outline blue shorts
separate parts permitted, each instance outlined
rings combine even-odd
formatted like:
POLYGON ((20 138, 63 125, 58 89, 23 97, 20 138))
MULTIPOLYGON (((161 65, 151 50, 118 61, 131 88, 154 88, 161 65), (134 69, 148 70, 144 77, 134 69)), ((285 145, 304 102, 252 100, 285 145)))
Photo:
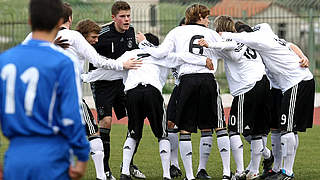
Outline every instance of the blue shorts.
POLYGON ((70 165, 70 147, 66 139, 61 136, 54 136, 42 137, 36 136, 34 137, 15 137, 10 140, 10 145, 5 155, 4 162, 4 179, 9 180, 15 180, 19 179, 24 180, 69 180, 68 170, 70 165))

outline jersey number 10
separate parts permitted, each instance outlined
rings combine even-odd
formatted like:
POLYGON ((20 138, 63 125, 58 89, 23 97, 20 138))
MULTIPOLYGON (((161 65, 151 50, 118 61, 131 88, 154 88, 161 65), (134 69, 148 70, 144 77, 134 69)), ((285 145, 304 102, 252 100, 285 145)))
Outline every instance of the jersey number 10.
MULTIPOLYGON (((34 67, 30 67, 21 74, 20 79, 21 79, 23 83, 27 84, 27 87, 24 99, 24 104, 25 112, 27 116, 31 116, 34 102, 36 94, 37 86, 39 78, 39 73, 38 69, 34 67)), ((10 114, 14 114, 15 112, 15 89, 17 70, 16 66, 13 64, 7 64, 2 68, 1 73, 1 77, 4 82, 6 79, 6 84, 5 113, 10 114)))

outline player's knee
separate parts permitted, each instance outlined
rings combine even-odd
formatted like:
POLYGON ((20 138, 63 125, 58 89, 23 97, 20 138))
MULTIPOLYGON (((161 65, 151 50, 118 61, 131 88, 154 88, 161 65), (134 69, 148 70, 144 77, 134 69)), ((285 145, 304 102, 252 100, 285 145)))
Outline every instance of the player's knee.
POLYGON ((262 139, 262 135, 252 135, 251 141, 257 140, 261 140, 261 141, 260 145, 259 143, 251 144, 251 149, 253 154, 260 154, 262 153, 264 148, 263 147, 262 139))
POLYGON ((175 123, 173 123, 173 122, 169 120, 168 123, 168 129, 174 129, 175 125, 175 123))
POLYGON ((228 136, 228 133, 226 129, 224 128, 218 128, 220 129, 216 129, 216 132, 217 138, 225 136, 228 136))
POLYGON ((99 120, 99 126, 103 128, 109 128, 110 129, 111 128, 112 118, 111 116, 108 116, 104 117, 105 118, 99 120))

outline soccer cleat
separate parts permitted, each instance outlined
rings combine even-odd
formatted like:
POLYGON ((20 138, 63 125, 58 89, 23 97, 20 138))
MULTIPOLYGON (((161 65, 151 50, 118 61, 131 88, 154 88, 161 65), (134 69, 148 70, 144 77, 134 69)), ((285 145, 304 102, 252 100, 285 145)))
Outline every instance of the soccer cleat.
POLYGON ((259 173, 255 173, 249 172, 246 176, 246 180, 255 180, 259 179, 259 173))
POLYGON ((176 178, 182 176, 182 173, 180 169, 173 165, 171 165, 170 168, 170 174, 171 178, 176 178))
POLYGON ((271 177, 277 174, 276 172, 271 169, 265 173, 264 171, 262 175, 260 175, 260 179, 265 179, 266 180, 270 178, 268 177, 271 177))
POLYGON ((280 172, 270 177, 269 177, 265 179, 272 180, 294 180, 295 178, 294 179, 294 174, 293 174, 290 176, 286 174, 284 169, 283 168, 280 172))
POLYGON ((223 175, 222 180, 231 180, 232 178, 232 176, 223 175))
POLYGON ((170 178, 164 177, 163 180, 172 180, 170 178))
POLYGON ((104 174, 106 174, 106 179, 109 180, 116 180, 116 178, 112 175, 111 171, 108 171, 104 174))
POLYGON ((208 175, 205 169, 199 169, 201 170, 197 173, 196 178, 197 179, 211 179, 211 176, 208 175))
POLYGON ((274 157, 272 153, 272 152, 271 150, 271 154, 270 158, 266 159, 263 160, 263 172, 260 176, 261 179, 265 179, 267 177, 268 173, 272 168, 272 165, 274 161, 274 157))
POLYGON ((131 166, 130 164, 130 174, 134 177, 140 179, 146 179, 146 176, 139 170, 137 166, 132 164, 131 166))
POLYGON ((236 172, 235 175, 230 179, 235 180, 246 180, 246 176, 248 172, 247 170, 245 171, 244 171, 240 173, 236 172))
POLYGON ((132 180, 131 176, 125 174, 121 174, 120 176, 120 180, 132 180))
MULTIPOLYGON (((184 177, 183 180, 188 180, 187 177, 184 177)), ((189 179, 192 180, 197 180, 195 179, 189 179)))

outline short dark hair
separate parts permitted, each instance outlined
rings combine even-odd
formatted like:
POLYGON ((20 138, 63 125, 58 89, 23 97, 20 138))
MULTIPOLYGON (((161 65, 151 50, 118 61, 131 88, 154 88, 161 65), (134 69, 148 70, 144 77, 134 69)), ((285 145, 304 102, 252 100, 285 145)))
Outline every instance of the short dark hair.
POLYGON ((126 11, 131 9, 129 4, 127 2, 123 1, 118 1, 113 4, 111 9, 112 15, 116 15, 120 12, 118 11, 124 10, 126 11))
POLYGON ((151 33, 146 33, 144 34, 145 36, 147 41, 156 46, 160 45, 159 44, 159 38, 153 34, 151 33))
POLYGON ((244 32, 242 31, 249 32, 253 32, 252 28, 248 25, 244 23, 241 21, 237 21, 235 24, 235 28, 237 32, 244 32))
POLYGON ((32 31, 36 30, 40 30, 49 31, 53 30, 54 28, 58 23, 62 16, 63 8, 63 6, 61 0, 30 0, 29 7, 29 16, 30 18, 32 31))
POLYGON ((76 31, 80 32, 85 38, 90 34, 88 33, 94 33, 99 34, 101 30, 101 27, 95 22, 89 19, 86 19, 79 21, 76 26, 76 31))
POLYGON ((180 26, 187 24, 185 22, 185 17, 184 17, 180 20, 179 25, 180 26))
POLYGON ((69 19, 70 16, 71 18, 72 14, 72 8, 70 4, 66 2, 64 2, 63 5, 63 13, 62 18, 63 16, 64 22, 62 23, 66 23, 69 19))

